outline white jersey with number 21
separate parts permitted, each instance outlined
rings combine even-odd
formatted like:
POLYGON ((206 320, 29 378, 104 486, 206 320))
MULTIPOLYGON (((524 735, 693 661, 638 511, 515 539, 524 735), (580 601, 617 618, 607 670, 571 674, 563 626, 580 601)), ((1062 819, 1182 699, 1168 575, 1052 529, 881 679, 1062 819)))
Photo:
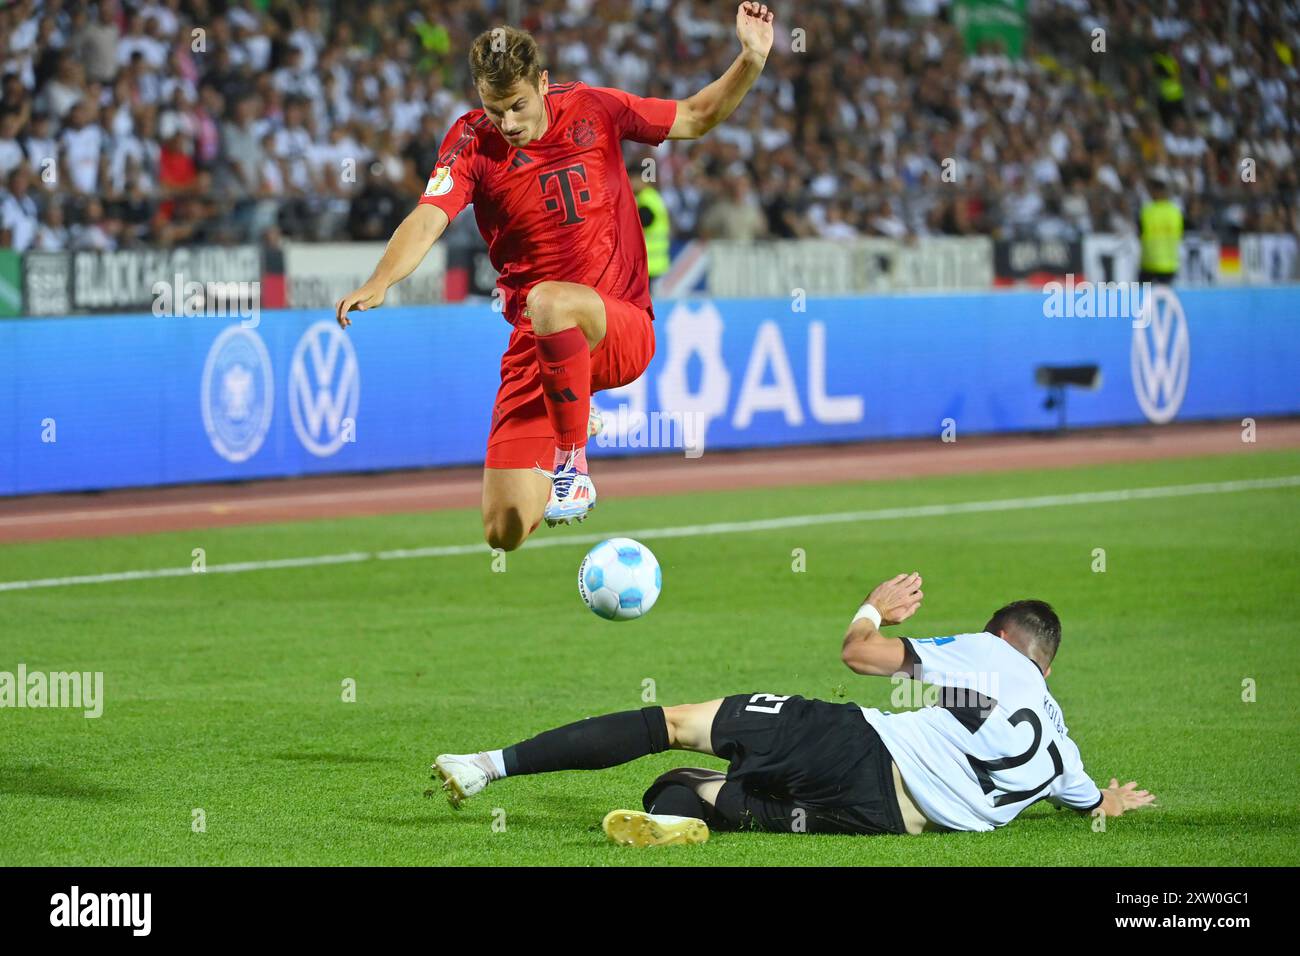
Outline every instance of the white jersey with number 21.
POLYGON ((939 704, 899 714, 863 707, 864 715, 886 745, 913 799, 930 821, 956 831, 987 831, 1006 824, 1027 807, 1044 798, 1057 805, 1088 811, 1101 803, 1101 791, 1086 774, 1078 748, 1068 736, 1061 711, 1036 664, 1005 641, 989 632, 925 639, 905 639, 919 660, 922 682, 938 687, 939 704))

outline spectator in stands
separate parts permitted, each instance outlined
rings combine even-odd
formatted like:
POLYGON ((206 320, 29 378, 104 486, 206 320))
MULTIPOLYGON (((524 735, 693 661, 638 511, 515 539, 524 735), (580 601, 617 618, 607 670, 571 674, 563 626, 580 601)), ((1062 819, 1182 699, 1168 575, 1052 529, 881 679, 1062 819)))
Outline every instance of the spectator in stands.
POLYGON ((84 73, 75 55, 69 52, 59 56, 56 76, 37 93, 37 107, 62 121, 69 113, 75 104, 82 100, 85 94, 84 73))
POLYGON ((31 173, 26 165, 20 164, 7 175, 5 191, 0 192, 0 228, 5 234, 4 245, 20 252, 29 248, 35 238, 39 222, 39 209, 31 191, 31 173))
POLYGON ((198 177, 198 170, 193 156, 191 144, 182 132, 176 130, 163 141, 160 153, 159 172, 159 184, 165 197, 189 194, 195 191, 198 177))
POLYGON ((56 201, 48 203, 41 217, 32 247, 33 251, 52 252, 59 252, 67 250, 70 244, 69 232, 64 222, 63 205, 56 201))
POLYGON ((139 161, 132 159, 127 162, 126 189, 109 204, 114 217, 122 224, 118 238, 121 246, 131 246, 143 244, 150 234, 159 204, 150 196, 144 185, 144 179, 139 172, 139 161))
POLYGON ((259 118, 260 100, 254 95, 246 95, 235 104, 233 117, 222 127, 220 141, 220 158, 232 175, 229 185, 237 198, 244 198, 255 196, 260 192, 264 160, 263 139, 268 133, 269 122, 259 118))
POLYGON ((103 157, 104 132, 96 121, 97 106, 88 100, 77 100, 68 112, 68 120, 60 141, 63 170, 67 182, 74 192, 85 195, 96 194, 100 184, 100 174, 103 157))
POLYGON ((138 52, 150 69, 157 71, 162 69, 167 62, 168 50, 167 45, 159 34, 159 27, 156 20, 138 11, 130 16, 127 32, 117 41, 117 52, 119 64, 126 64, 138 52))
POLYGON ((32 111, 31 99, 20 75, 15 72, 6 72, 3 79, 3 91, 0 97, 0 113, 6 114, 13 113, 18 115, 21 122, 25 123, 30 119, 32 111))
POLYGON ((191 127, 193 131, 196 166, 209 171, 215 167, 220 157, 220 120, 225 114, 224 99, 215 87, 206 84, 199 88, 198 101, 194 104, 191 114, 191 127))
MULTIPOLYGON (((53 122, 48 115, 41 113, 33 114, 28 125, 29 132, 25 138, 24 149, 28 163, 34 174, 44 184, 47 177, 57 176, 58 144, 53 135, 53 122)), ((56 184, 51 181, 50 188, 56 184)))
POLYGON ((26 162, 26 156, 22 144, 19 139, 19 132, 21 128, 21 117, 15 113, 0 114, 0 177, 7 178, 10 172, 26 162))
POLYGON ((1033 227, 1033 236, 1041 241, 1073 241, 1080 238, 1080 232, 1073 222, 1064 214, 1061 197, 1056 192, 1051 192, 1046 197, 1042 214, 1036 220, 1033 227))
POLYGON ((69 47, 75 58, 84 65, 87 79, 107 84, 113 81, 117 73, 119 65, 118 49, 120 34, 115 18, 113 4, 106 2, 100 2, 95 16, 88 16, 84 10, 79 11, 78 23, 70 37, 69 47))
POLYGON ((96 198, 90 198, 85 202, 80 221, 71 231, 71 248, 78 250, 109 251, 117 247, 117 236, 120 231, 120 222, 107 216, 103 204, 96 198))
POLYGON ((874 215, 868 219, 871 234, 896 239, 903 239, 907 237, 909 232, 908 227, 896 213, 892 203, 886 198, 880 204, 874 215))
POLYGON ((441 122, 439 116, 432 112, 427 112, 422 115, 417 132, 411 136, 402 152, 404 171, 402 186, 409 196, 421 194, 436 164, 437 154, 443 134, 439 127, 441 122))
POLYGON ((311 194, 314 186, 312 170, 309 161, 312 144, 312 136, 308 128, 306 102, 296 97, 286 98, 283 121, 274 134, 273 143, 274 153, 283 165, 287 179, 287 185, 294 196, 303 197, 311 194))
POLYGON ((274 72, 273 81, 283 95, 297 97, 310 101, 318 100, 322 96, 323 88, 320 80, 307 56, 310 43, 293 44, 288 50, 286 64, 274 72))
POLYGON ((858 228, 849 221, 849 211, 846 204, 842 202, 836 201, 827 204, 824 219, 818 228, 817 233, 821 238, 835 240, 850 240, 858 238, 860 234, 858 228))
POLYGON ((750 241, 767 235, 767 221, 754 198, 748 172, 737 171, 732 173, 725 183, 722 191, 709 207, 700 222, 700 233, 705 238, 750 241))

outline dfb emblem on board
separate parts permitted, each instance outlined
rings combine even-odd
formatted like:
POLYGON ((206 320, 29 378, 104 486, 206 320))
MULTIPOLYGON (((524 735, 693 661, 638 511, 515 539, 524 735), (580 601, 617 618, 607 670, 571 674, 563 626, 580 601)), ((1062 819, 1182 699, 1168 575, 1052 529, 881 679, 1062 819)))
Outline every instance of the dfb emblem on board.
POLYGON ((265 344, 259 335, 251 329, 235 325, 222 330, 210 347, 203 369, 200 398, 201 412, 206 432, 213 448, 222 458, 234 463, 246 461, 260 450, 272 419, 274 390, 272 366, 265 344))

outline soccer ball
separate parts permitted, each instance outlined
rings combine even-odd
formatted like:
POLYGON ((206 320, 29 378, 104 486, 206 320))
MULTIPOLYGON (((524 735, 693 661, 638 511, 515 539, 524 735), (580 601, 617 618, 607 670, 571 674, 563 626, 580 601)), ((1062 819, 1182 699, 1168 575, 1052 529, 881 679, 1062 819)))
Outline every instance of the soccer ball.
POLYGON ((642 544, 632 539, 619 537, 603 541, 591 549, 581 563, 578 576, 579 592, 582 599, 593 612, 606 620, 623 621, 636 619, 649 612, 659 597, 662 585, 661 569, 653 553, 642 544))

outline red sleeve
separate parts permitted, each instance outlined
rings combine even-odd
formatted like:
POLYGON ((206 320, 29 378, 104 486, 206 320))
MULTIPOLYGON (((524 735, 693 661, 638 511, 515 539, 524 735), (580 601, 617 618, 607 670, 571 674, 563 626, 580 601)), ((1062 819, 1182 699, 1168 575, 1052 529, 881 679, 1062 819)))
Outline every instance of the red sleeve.
POLYGON ((454 124, 442 143, 435 168, 418 203, 438 206, 452 220, 472 202, 477 178, 477 152, 478 138, 465 116, 454 124))
POLYGON ((666 138, 676 118, 677 104, 675 100, 640 97, 620 90, 609 88, 592 88, 592 92, 603 106, 621 139, 634 141, 658 147, 666 138))

